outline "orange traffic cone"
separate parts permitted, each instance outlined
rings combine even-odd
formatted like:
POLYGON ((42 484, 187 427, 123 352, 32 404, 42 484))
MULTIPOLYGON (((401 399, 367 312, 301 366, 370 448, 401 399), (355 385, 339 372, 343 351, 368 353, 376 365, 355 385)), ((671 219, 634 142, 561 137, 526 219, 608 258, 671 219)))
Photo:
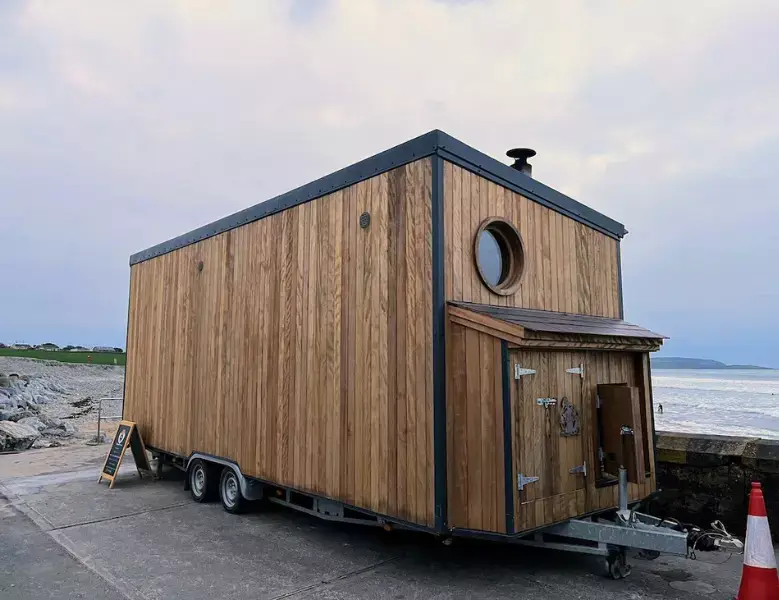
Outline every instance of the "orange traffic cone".
POLYGON ((737 600, 779 600, 779 579, 762 489, 759 482, 753 482, 749 502, 746 538, 742 576, 737 600))

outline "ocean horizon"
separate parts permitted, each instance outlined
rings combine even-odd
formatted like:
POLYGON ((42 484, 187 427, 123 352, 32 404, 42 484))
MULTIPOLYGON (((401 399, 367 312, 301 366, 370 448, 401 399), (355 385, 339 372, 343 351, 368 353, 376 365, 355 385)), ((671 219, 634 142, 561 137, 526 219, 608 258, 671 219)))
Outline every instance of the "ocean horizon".
POLYGON ((739 370, 673 369, 652 369, 652 380, 656 427, 658 431, 711 434, 779 439, 779 370, 739 370), (660 404, 664 410, 660 414, 660 404))

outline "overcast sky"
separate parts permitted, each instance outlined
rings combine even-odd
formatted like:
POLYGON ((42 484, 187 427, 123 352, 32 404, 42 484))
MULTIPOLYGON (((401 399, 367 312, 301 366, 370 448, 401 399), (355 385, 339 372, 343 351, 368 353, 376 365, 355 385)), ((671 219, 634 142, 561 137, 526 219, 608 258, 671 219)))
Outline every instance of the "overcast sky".
POLYGON ((130 254, 297 186, 437 127, 506 163, 505 150, 516 145, 535 147, 534 176, 625 224, 629 232, 622 245, 626 319, 670 336, 663 353, 779 366, 779 234, 779 3, 772 1, 647 2, 547 0, 543 2, 404 0, 202 2, 6 0, 0 3, 0 341, 124 345, 130 254))

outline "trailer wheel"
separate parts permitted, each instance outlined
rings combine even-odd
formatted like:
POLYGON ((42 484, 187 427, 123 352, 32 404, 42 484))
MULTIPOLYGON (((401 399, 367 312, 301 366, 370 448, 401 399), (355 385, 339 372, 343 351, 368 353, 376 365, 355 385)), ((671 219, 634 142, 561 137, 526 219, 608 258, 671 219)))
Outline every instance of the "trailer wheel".
POLYGON ((247 501, 242 495, 238 478, 234 470, 230 467, 225 467, 222 471, 219 488, 220 496, 223 508, 228 512, 235 514, 243 512, 247 505, 247 501))
POLYGON ((206 502, 213 499, 217 483, 213 467, 201 459, 195 459, 189 469, 189 485, 192 498, 197 502, 206 502))
POLYGON ((624 548, 610 552, 606 560, 606 566, 610 577, 616 580, 625 578, 630 574, 632 569, 627 563, 627 557, 624 548))

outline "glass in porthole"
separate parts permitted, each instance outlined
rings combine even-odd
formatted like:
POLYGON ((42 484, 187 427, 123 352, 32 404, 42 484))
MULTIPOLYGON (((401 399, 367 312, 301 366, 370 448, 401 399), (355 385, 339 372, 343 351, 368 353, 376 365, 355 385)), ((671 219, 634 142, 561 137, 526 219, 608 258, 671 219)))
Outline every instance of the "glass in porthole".
POLYGON ((496 286, 500 284, 504 276, 503 270, 504 262, 501 246, 493 233, 486 229, 481 232, 479 239, 479 265, 482 275, 489 285, 496 286))

